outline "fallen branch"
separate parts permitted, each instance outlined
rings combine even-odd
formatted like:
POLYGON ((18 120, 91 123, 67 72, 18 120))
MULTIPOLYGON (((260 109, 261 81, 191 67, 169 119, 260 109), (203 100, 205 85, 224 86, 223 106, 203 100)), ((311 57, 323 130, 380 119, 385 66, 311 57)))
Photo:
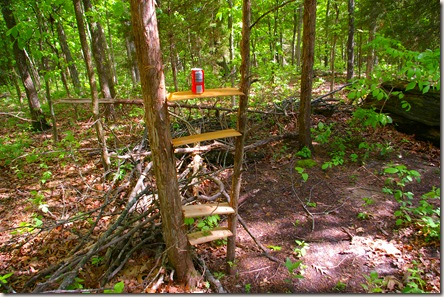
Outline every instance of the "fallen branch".
POLYGON ((216 289, 216 293, 220 293, 219 294, 223 293, 227 293, 227 292, 223 287, 219 280, 214 277, 211 272, 206 265, 203 259, 196 257, 197 262, 202 266, 203 273, 205 276, 206 280, 210 282, 216 289))
POLYGON ((4 112, 0 112, 0 115, 4 115, 12 117, 19 119, 23 121, 29 122, 33 122, 33 120, 28 119, 20 117, 17 115, 16 115, 9 113, 4 112))
POLYGON ((238 220, 244 228, 246 231, 258 246, 262 249, 264 253, 263 253, 266 257, 275 262, 281 262, 280 260, 274 257, 269 254, 267 249, 261 244, 249 230, 246 224, 239 214, 238 215, 238 220))

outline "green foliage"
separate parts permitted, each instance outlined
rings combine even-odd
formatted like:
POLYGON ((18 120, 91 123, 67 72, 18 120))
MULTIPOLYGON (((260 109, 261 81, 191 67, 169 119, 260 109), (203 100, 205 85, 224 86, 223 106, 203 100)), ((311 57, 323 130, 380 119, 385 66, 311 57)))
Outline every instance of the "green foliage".
POLYGON ((373 109, 369 109, 357 108, 353 113, 353 120, 355 123, 359 123, 364 127, 371 127, 374 129, 393 123, 391 117, 387 115, 382 113, 378 113, 373 109))
POLYGON ((347 286, 345 282, 344 284, 343 282, 339 280, 335 285, 333 288, 333 291, 343 291, 345 290, 347 286))
POLYGON ((105 292, 104 293, 118 294, 123 293, 124 287, 125 285, 123 281, 120 281, 114 285, 112 290, 107 289, 103 291, 105 292))
MULTIPOLYGON (((440 53, 439 49, 433 51, 429 50, 422 52, 410 51, 403 47, 397 40, 391 39, 378 35, 371 44, 378 53, 378 57, 380 58, 380 62, 375 68, 370 79, 359 79, 355 80, 348 96, 349 99, 355 100, 371 94, 379 100, 384 100, 388 99, 390 95, 397 96, 401 99, 404 97, 403 93, 398 91, 388 93, 379 86, 383 82, 397 80, 403 80, 409 82, 405 91, 411 90, 417 86, 422 93, 426 93, 431 89, 440 90, 440 53)), ((408 109, 408 105, 402 106, 408 109)))
POLYGON ((308 175, 305 171, 304 173, 305 169, 300 167, 295 167, 295 169, 301 176, 304 182, 306 182, 307 181, 309 176, 308 175))
POLYGON ((422 279, 422 275, 425 271, 418 269, 418 262, 414 260, 413 262, 412 260, 413 267, 406 270, 408 271, 407 278, 407 282, 403 290, 402 289, 402 293, 411 293, 415 294, 422 293, 426 293, 424 290, 426 285, 426 281, 422 279))
POLYGON ((103 262, 104 258, 97 255, 95 255, 91 257, 91 264, 95 266, 98 266, 103 262))
POLYGON ((249 283, 245 285, 245 293, 249 294, 251 290, 251 283, 250 285, 249 283))
POLYGON ((84 279, 77 277, 76 276, 74 280, 67 288, 67 290, 74 290, 83 289, 84 287, 82 283, 84 282, 84 279))
POLYGON ((367 293, 382 293, 384 292, 384 288, 387 286, 387 282, 384 278, 380 278, 377 272, 376 271, 372 271, 368 276, 366 275, 364 276, 366 280, 366 284, 361 284, 361 285, 367 293))
POLYGON ((301 260, 295 261, 297 262, 292 262, 290 258, 288 257, 287 256, 285 263, 285 267, 286 267, 288 272, 291 277, 300 279, 305 277, 302 274, 304 269, 304 265, 303 265, 301 260))
POLYGON ((268 245, 268 248, 274 251, 279 251, 283 248, 280 246, 268 245))
POLYGON ((304 146, 301 150, 296 153, 296 156, 298 156, 302 158, 307 159, 311 158, 312 154, 311 155, 311 151, 308 147, 304 146))
POLYGON ((0 275, 0 289, 2 286, 2 284, 7 284, 7 279, 13 275, 15 273, 11 272, 3 275, 0 275))
POLYGON ((323 144, 328 143, 329 139, 330 136, 332 132, 331 130, 334 124, 326 125, 322 122, 319 122, 316 128, 311 128, 311 131, 314 137, 314 141, 319 142, 317 143, 323 144))
POLYGON ((309 244, 302 240, 295 240, 295 242, 297 245, 298 246, 293 249, 293 253, 297 256, 295 257, 300 258, 306 255, 307 251, 309 248, 309 244))

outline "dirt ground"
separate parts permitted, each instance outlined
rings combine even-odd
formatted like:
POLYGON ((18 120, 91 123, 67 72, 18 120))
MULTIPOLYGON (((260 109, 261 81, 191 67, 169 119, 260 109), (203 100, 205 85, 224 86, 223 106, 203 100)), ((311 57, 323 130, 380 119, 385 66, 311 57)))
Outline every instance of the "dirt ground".
MULTIPOLYGON (((440 167, 439 150, 433 148, 418 152, 419 143, 413 140, 410 144, 400 148, 388 156, 370 159, 363 165, 349 164, 324 171, 319 164, 329 160, 325 146, 315 145, 315 159, 318 165, 307 170, 309 177, 305 183, 295 170, 297 158, 292 157, 298 151, 295 143, 284 141, 266 148, 267 154, 259 160, 248 160, 243 177, 241 197, 245 199, 238 210, 250 232, 264 246, 269 248, 269 254, 281 261, 277 263, 271 261, 258 246, 242 226, 238 226, 236 257, 238 273, 234 276, 224 275, 220 280, 224 288, 231 293, 331 293, 337 292, 352 293, 365 292, 361 284, 367 284, 366 277, 375 270, 379 277, 392 280, 385 292, 395 292, 400 289, 407 274, 408 264, 415 258, 422 262, 426 271, 425 276, 431 292, 440 292, 440 246, 425 246, 415 235, 415 231, 410 229, 397 229, 393 213, 398 207, 393 197, 382 193, 385 177, 380 174, 390 160, 396 164, 403 164, 420 172, 422 183, 408 186, 417 197, 440 185, 440 167), (290 277, 288 270, 284 263, 288 257, 293 263, 300 259, 305 266, 302 279, 290 277), (295 240, 306 243, 306 254, 300 258, 294 248, 301 248, 295 240), (374 203, 370 205, 364 205, 364 198, 370 198, 374 203), (359 219, 358 213, 367 213, 369 218, 359 219), (315 203, 313 207, 303 205, 315 203)), ((224 271, 224 257, 216 259, 204 249, 197 252, 207 260, 212 271, 224 271)), ((388 128, 383 137, 394 139, 406 136, 388 128)))
MULTIPOLYGON (((426 244, 414 228, 396 228, 393 214, 398 206, 393 197, 382 192, 386 176, 381 174, 388 163, 402 164, 421 173, 421 183, 411 183, 406 187, 418 197, 436 187, 440 187, 440 149, 398 132, 391 126, 365 136, 369 142, 383 140, 391 144, 392 150, 385 155, 373 155, 362 162, 350 162, 323 171, 320 166, 330 158, 327 144, 314 144, 314 158, 316 166, 305 169, 309 177, 305 183, 296 171, 298 144, 293 140, 284 140, 270 143, 246 154, 241 192, 239 213, 250 233, 267 249, 268 257, 240 223, 237 228, 236 259, 234 263, 237 273, 229 276, 225 271, 225 246, 212 243, 198 245, 194 250, 228 293, 324 293, 337 292, 358 293, 365 292, 361 284, 368 284, 366 277, 374 270, 389 283, 382 288, 387 292, 399 292, 408 277, 412 261, 417 261, 429 292, 440 292, 440 244, 426 244), (292 277, 285 264, 286 260, 301 264, 295 271, 304 278, 292 277)), ((0 239, 2 247, 0 254, 0 276, 15 272, 7 282, 19 292, 25 281, 49 265, 62 260, 77 239, 72 234, 65 239, 56 233, 50 236, 33 238, 29 244, 15 249, 11 241, 11 230, 30 218, 35 209, 28 203, 33 191, 42 191, 54 217, 76 211, 86 211, 90 207, 99 205, 104 192, 99 157, 90 153, 95 146, 91 119, 85 118, 79 121, 63 120, 61 130, 73 130, 80 143, 79 149, 81 157, 62 166, 48 162, 52 171, 52 178, 48 183, 42 184, 39 163, 29 164, 21 169, 26 178, 18 177, 18 168, 1 162, 0 191, 0 239)), ((135 253, 115 281, 125 281, 125 293, 146 293, 147 278, 161 273, 151 252, 135 253)), ((337 130, 349 119, 349 113, 339 111, 329 118, 314 114, 313 122, 335 123, 337 130)), ((267 125, 254 131, 248 143, 280 133, 277 126, 267 125)), ((115 130, 123 143, 136 143, 143 132, 131 126, 130 136, 115 130)), ((93 288, 95 275, 99 275, 98 268, 85 269, 90 275, 81 275, 85 279, 84 288, 93 288)), ((154 292, 183 292, 179 285, 161 284, 154 292)), ((30 134, 34 141, 30 151, 50 138, 49 134, 30 134)), ((280 123, 286 132, 295 132, 294 121, 286 119, 280 123)), ((226 188, 230 188, 230 168, 220 172, 226 188)), ((215 289, 202 286, 195 292, 215 292, 215 289)), ((4 135, 11 135, 7 124, 0 126, 4 135)), ((103 221, 102 231, 108 222, 103 221)), ((129 107, 124 107, 127 115, 129 107)))

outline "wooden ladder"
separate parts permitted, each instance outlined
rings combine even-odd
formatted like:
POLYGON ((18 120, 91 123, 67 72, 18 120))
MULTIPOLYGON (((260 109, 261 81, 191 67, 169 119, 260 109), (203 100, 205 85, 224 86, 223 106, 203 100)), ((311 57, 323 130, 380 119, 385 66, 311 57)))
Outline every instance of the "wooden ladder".
MULTIPOLYGON (((218 214, 233 214, 237 212, 233 207, 233 205, 238 205, 231 202, 214 203, 195 205, 187 205, 182 207, 183 214, 185 218, 203 217, 218 214)), ((174 101, 201 98, 229 96, 238 96, 244 94, 235 88, 218 88, 216 89, 206 89, 204 93, 200 94, 195 94, 190 91, 186 91, 176 92, 168 94, 167 99, 169 101, 174 101)), ((175 147, 188 144, 197 143, 203 141, 218 139, 222 138, 242 136, 239 132, 234 129, 226 129, 217 131, 181 137, 172 139, 173 146, 175 147)), ((187 234, 190 245, 195 245, 228 237, 234 234, 227 228, 219 227, 213 229, 210 231, 201 231, 187 234)))

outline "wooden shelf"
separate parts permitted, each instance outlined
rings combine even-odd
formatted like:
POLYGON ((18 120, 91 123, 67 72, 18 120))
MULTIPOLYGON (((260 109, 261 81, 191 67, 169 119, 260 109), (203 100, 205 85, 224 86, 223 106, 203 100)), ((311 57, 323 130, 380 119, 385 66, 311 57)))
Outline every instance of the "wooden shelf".
POLYGON ((188 234, 188 239, 191 245, 195 245, 207 242, 213 241, 218 239, 225 238, 231 236, 233 236, 232 232, 226 228, 216 228, 210 231, 201 231, 188 234))
POLYGON ((183 206, 182 208, 184 215, 185 218, 191 218, 200 217, 218 214, 231 214, 235 213, 234 209, 226 202, 222 203, 203 204, 195 205, 191 205, 183 206))
POLYGON ((167 100, 170 101, 174 101, 191 99, 200 98, 216 97, 227 96, 233 96, 244 95, 243 93, 238 90, 240 89, 234 88, 217 88, 213 89, 205 89, 204 93, 200 94, 194 94, 191 90, 171 93, 170 92, 167 96, 167 100))
POLYGON ((241 133, 240 133, 234 129, 225 129, 227 130, 223 130, 193 135, 177 138, 173 139, 172 142, 173 146, 175 147, 187 144, 196 143, 198 142, 210 140, 222 138, 233 137, 241 136, 241 133))

